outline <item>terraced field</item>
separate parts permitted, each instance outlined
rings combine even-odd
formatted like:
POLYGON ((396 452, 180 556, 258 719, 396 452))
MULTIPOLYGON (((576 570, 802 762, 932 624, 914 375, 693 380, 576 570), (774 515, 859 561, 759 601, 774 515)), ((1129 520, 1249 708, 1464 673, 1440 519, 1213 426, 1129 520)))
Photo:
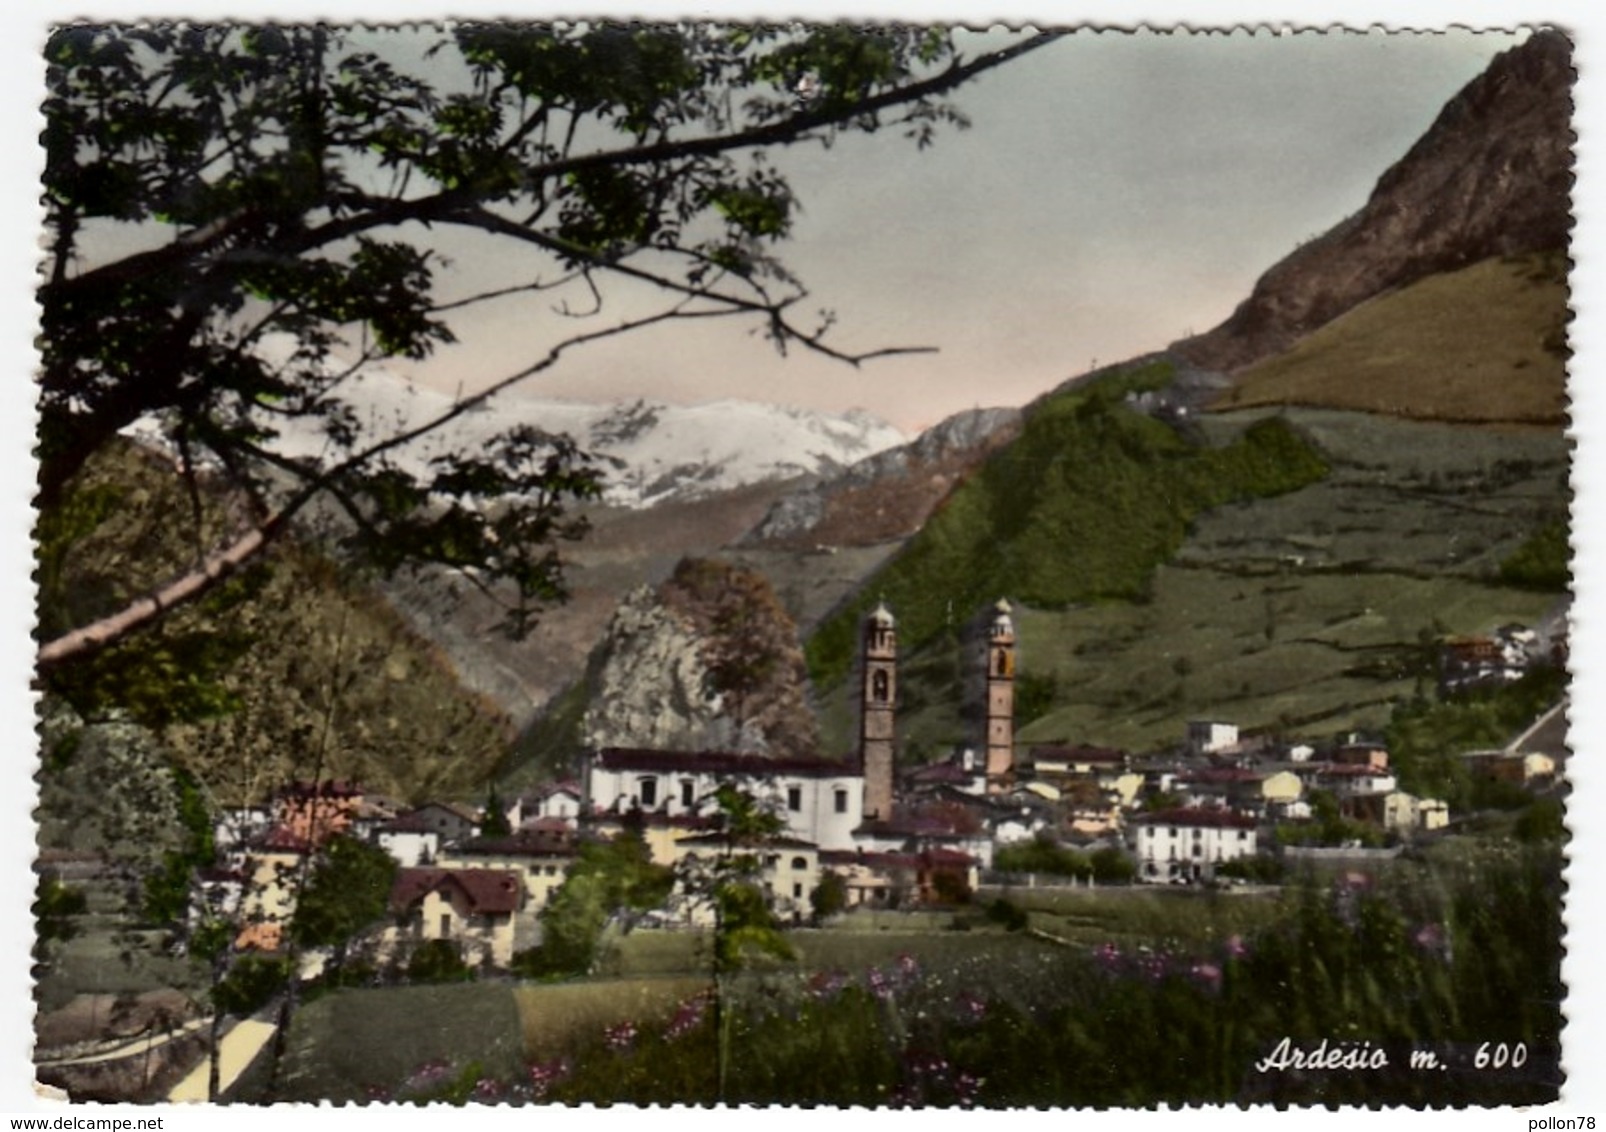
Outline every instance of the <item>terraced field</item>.
MULTIPOLYGON (((1289 409, 1281 414, 1320 447, 1332 469, 1323 481, 1298 491, 1218 508, 1197 517, 1179 551, 1154 573, 1145 601, 1092 603, 1061 610, 1020 609, 1017 618, 1022 685, 1035 681, 1040 707, 1018 733, 1023 742, 1091 742, 1145 750, 1179 741, 1188 718, 1219 716, 1249 728, 1285 728, 1316 736, 1383 723, 1395 698, 1410 695, 1430 672, 1423 642, 1439 633, 1478 633, 1511 621, 1533 623, 1553 609, 1560 595, 1499 585, 1499 567, 1531 534, 1567 517, 1567 444, 1558 430, 1458 426, 1323 409, 1289 409)), ((956 635, 909 656, 904 663, 900 733, 910 760, 933 757, 957 743, 975 743, 976 725, 965 716, 967 667, 956 635)), ((828 750, 850 749, 855 717, 845 688, 821 703, 828 750)), ((1197 424, 1212 441, 1240 433, 1246 422, 1276 409, 1207 417, 1197 424)))

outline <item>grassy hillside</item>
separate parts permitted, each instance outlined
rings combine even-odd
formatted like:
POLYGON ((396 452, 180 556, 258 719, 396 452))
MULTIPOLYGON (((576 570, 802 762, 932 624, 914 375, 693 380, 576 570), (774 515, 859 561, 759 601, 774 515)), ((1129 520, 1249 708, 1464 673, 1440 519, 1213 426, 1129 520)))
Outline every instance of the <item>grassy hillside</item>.
MULTIPOLYGON (((1295 727, 1309 735, 1384 724, 1395 697, 1410 696, 1426 677, 1423 634, 1485 631, 1507 621, 1534 622, 1554 605, 1566 575, 1556 562, 1567 515, 1567 443, 1560 433, 1414 422, 1328 410, 1290 410, 1287 423, 1320 447, 1330 470, 1325 479, 1294 492, 1223 506, 1198 514, 1170 562, 1153 571, 1142 600, 1085 602, 1058 609, 1029 606, 1018 611, 1020 690, 1034 689, 1034 715, 1019 728, 1022 742, 1083 741, 1147 749, 1180 741, 1187 718, 1218 716, 1255 728, 1295 727)), ((899 731, 906 758, 915 762, 976 739, 975 727, 962 716, 966 667, 956 638, 938 637, 903 654, 899 731)), ((844 688, 821 698, 827 750, 847 750, 854 734, 854 709, 844 688)), ((1212 417, 1202 427, 1219 442, 1269 415, 1265 411, 1212 417)))
MULTIPOLYGON (((256 801, 290 777, 345 777, 405 800, 476 796, 508 742, 506 720, 488 703, 463 691, 444 656, 414 634, 388 605, 309 546, 286 542, 203 601, 177 610, 156 626, 90 659, 51 671, 46 692, 73 705, 80 717, 92 721, 114 711, 153 732, 174 763, 196 774, 218 802, 256 801)), ((85 622, 184 570, 200 545, 216 544, 233 522, 231 500, 204 495, 199 501, 202 538, 195 540, 191 504, 168 464, 129 445, 95 462, 80 477, 67 504, 40 524, 40 618, 46 632, 85 622)))
POLYGON ((884 600, 897 612, 901 643, 915 651, 1002 594, 1044 610, 1096 599, 1137 599, 1147 592, 1154 568, 1177 552, 1194 517, 1224 503, 1284 493, 1321 479, 1327 467, 1317 450, 1280 419, 1258 419, 1221 445, 1201 442, 1123 405, 1126 392, 1163 385, 1172 377, 1169 365, 1157 363, 1052 397, 1033 409, 1019 438, 952 494, 915 538, 813 634, 807 653, 817 687, 834 687, 852 667, 860 619, 875 601, 884 600))
POLYGON ((1559 254, 1487 260, 1457 272, 1435 275, 1364 304, 1309 335, 1287 352, 1247 369, 1215 407, 1225 409, 1270 405, 1323 406, 1442 421, 1513 422, 1554 425, 1566 421, 1565 385, 1567 300, 1566 257, 1559 254))

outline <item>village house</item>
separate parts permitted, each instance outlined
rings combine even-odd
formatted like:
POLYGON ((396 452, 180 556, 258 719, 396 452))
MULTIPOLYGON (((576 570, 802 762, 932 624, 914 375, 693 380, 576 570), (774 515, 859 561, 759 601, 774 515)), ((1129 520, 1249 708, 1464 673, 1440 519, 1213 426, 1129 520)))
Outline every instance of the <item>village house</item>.
POLYGON ((1448 804, 1441 800, 1420 798, 1401 791, 1396 791, 1383 798, 1383 814, 1382 823, 1385 830, 1402 833, 1430 832, 1445 828, 1449 820, 1448 804))
POLYGON ((539 913, 550 901, 578 856, 579 842, 573 831, 525 828, 505 837, 476 838, 443 848, 438 859, 440 866, 458 869, 487 869, 516 875, 524 891, 520 910, 514 918, 514 947, 521 950, 540 943, 539 913))
POLYGON ((949 902, 975 890, 980 878, 978 862, 968 854, 948 849, 930 849, 916 852, 870 851, 825 851, 820 854, 820 866, 843 879, 847 908, 896 908, 949 902))
POLYGON ((1204 756, 1227 752, 1236 749, 1240 743, 1239 729, 1236 725, 1228 722, 1212 720, 1194 720, 1187 723, 1186 736, 1186 746, 1189 753, 1196 756, 1204 756))
MULTIPOLYGON (((694 873, 700 864, 712 868, 719 859, 729 854, 752 855, 756 860, 756 880, 769 898, 772 911, 782 918, 800 919, 810 915, 812 898, 821 876, 819 848, 810 842, 788 837, 772 838, 755 847, 733 847, 723 835, 716 833, 701 833, 681 837, 674 842, 676 873, 694 873)), ((706 898, 687 893, 683 888, 672 899, 674 909, 686 924, 705 925, 713 922, 714 910, 706 898)))
POLYGON ((244 950, 276 951, 283 945, 283 933, 294 912, 296 891, 310 865, 309 856, 335 836, 350 833, 364 793, 353 783, 328 780, 319 782, 294 782, 278 791, 269 806, 269 820, 242 838, 234 840, 224 855, 222 873, 243 879, 237 903, 245 923, 235 939, 235 947, 244 950))
POLYGON ((400 867, 413 867, 433 864, 441 849, 441 833, 424 815, 414 811, 377 827, 372 834, 373 843, 395 859, 400 867))
POLYGON ((1130 822, 1128 846, 1136 859, 1138 881, 1150 883, 1202 882, 1213 879, 1219 865, 1256 854, 1257 848, 1256 824, 1254 820, 1226 810, 1215 809, 1177 808, 1137 816, 1130 822))
POLYGON ((467 807, 452 803, 440 802, 428 802, 402 815, 413 823, 413 827, 435 832, 441 845, 470 838, 477 832, 480 824, 478 814, 467 807))
POLYGON ((517 798, 507 813, 508 824, 515 830, 543 819, 555 819, 572 824, 579 818, 583 806, 584 788, 575 780, 564 780, 559 782, 546 784, 517 798))
POLYGON ((392 919, 380 935, 381 954, 402 959, 421 943, 444 939, 458 944, 462 959, 471 966, 490 965, 505 968, 511 963, 515 948, 514 919, 522 906, 525 889, 517 875, 510 871, 478 868, 404 868, 397 871, 387 904, 392 919))

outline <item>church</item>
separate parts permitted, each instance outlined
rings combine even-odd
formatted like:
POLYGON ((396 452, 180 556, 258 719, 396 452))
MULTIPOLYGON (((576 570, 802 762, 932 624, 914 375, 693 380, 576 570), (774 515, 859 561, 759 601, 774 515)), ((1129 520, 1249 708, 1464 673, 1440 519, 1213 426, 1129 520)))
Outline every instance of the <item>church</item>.
MULTIPOLYGON (((839 853, 878 854, 929 851, 963 854, 984 865, 991 861, 991 841, 979 823, 944 821, 899 797, 896 774, 898 679, 897 629, 893 614, 882 604, 867 617, 862 628, 859 697, 859 743, 854 760, 799 757, 774 758, 745 753, 604 748, 588 754, 584 764, 582 813, 595 820, 637 812, 650 832, 663 831, 651 841, 666 845, 707 832, 715 822, 713 795, 719 784, 731 783, 747 791, 784 820, 788 837, 817 848, 827 861, 839 853)), ((955 764, 953 787, 978 799, 1008 791, 1014 780, 1014 723, 1015 635, 1009 603, 1000 600, 994 609, 986 640, 984 760, 968 757, 955 764)))

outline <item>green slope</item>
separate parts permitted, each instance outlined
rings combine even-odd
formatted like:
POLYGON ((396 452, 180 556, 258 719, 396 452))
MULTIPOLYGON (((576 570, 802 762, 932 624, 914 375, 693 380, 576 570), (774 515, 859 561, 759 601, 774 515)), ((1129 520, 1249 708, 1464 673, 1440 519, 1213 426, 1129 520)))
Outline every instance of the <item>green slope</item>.
POLYGON ((1098 599, 1137 599, 1147 593, 1154 568, 1178 551, 1195 516, 1220 504, 1285 493, 1319 480, 1328 470, 1321 454, 1282 419, 1256 419, 1222 444, 1210 444, 1125 407, 1126 392, 1164 385, 1173 375, 1168 363, 1154 363, 1051 397, 1032 410, 1020 437, 957 489, 906 547, 864 585, 858 596, 823 622, 808 644, 808 660, 817 688, 837 686, 852 667, 859 621, 876 600, 885 600, 898 614, 902 647, 914 652, 1001 594, 1043 610, 1098 599))
POLYGON ((1561 253, 1486 260, 1459 271, 1431 276, 1362 305, 1317 330, 1283 354, 1249 368, 1221 398, 1217 408, 1228 409, 1270 405, 1322 406, 1445 421, 1561 424, 1566 417, 1566 325, 1569 318, 1565 255, 1561 253))
MULTIPOLYGON (((1035 685, 1042 702, 1018 730, 1021 742, 1082 741, 1146 750, 1179 741, 1188 718, 1220 717, 1254 729, 1286 729, 1313 736, 1385 724, 1394 702, 1433 680, 1422 636, 1486 631, 1507 621, 1534 622, 1554 605, 1566 577, 1561 557, 1567 512, 1567 442, 1558 431, 1457 426, 1326 410, 1290 410, 1286 422, 1322 450, 1330 473, 1300 490, 1215 508, 1196 515, 1179 549, 1150 575, 1141 601, 1111 600, 1017 610, 1020 683, 1035 685)), ((956 639, 940 635, 903 653, 899 731, 904 759, 914 763, 978 737, 963 713, 965 662, 956 639)), ((847 687, 821 696, 823 730, 832 751, 851 745, 855 715, 847 687)), ((1204 420, 1202 429, 1222 442, 1264 418, 1265 411, 1204 420)))

